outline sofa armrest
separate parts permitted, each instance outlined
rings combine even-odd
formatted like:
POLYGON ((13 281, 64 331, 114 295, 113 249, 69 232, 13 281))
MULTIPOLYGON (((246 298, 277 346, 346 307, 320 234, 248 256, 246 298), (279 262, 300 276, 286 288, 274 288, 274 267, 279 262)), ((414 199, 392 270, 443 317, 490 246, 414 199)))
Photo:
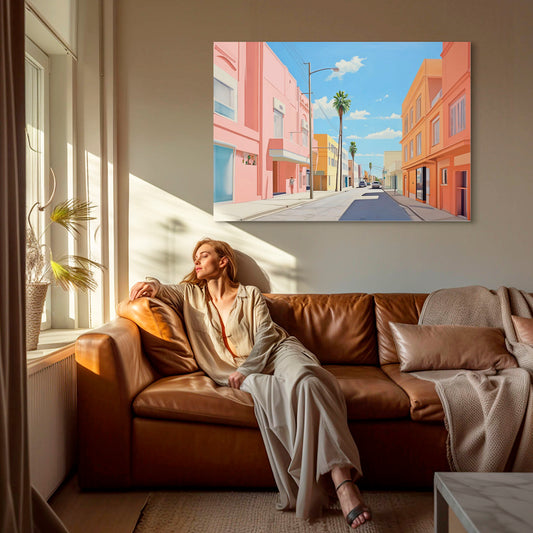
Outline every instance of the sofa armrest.
POLYGON ((132 402, 138 393, 156 379, 157 375, 142 353, 139 329, 132 321, 122 318, 118 318, 100 328, 79 337, 76 343, 78 402, 79 484, 83 488, 121 488, 131 486, 130 470, 132 411, 132 402))

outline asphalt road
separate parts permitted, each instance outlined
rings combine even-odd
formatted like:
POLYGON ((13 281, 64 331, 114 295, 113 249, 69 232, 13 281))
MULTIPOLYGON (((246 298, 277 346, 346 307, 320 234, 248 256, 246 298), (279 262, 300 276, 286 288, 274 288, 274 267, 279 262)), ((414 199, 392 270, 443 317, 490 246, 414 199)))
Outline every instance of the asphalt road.
POLYGON ((341 221, 408 221, 413 220, 404 209, 393 199, 381 189, 374 189, 366 188, 359 199, 355 199, 345 211, 339 219, 341 221))
POLYGON ((362 188, 348 189, 344 191, 312 202, 306 203, 262 216, 258 216, 253 220, 264 221, 389 221, 408 221, 413 219, 402 206, 381 189, 372 189, 368 187, 362 188))

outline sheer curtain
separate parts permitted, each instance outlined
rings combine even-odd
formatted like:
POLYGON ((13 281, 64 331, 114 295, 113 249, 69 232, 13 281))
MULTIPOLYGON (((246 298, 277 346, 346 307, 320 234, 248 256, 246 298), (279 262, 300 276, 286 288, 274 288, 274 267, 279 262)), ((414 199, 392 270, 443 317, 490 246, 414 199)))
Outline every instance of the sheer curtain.
POLYGON ((28 449, 24 300, 25 296, 25 122, 24 45, 24 2, 20 0, 0 0, 0 529, 1 533, 60 532, 67 531, 48 505, 30 485, 28 449))

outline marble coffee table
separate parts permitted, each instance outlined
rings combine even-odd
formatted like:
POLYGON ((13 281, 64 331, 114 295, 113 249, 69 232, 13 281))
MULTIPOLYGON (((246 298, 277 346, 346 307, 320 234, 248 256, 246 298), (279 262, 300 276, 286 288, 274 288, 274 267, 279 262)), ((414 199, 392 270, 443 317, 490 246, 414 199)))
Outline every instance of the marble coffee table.
POLYGON ((434 476, 435 520, 435 533, 448 533, 448 508, 451 508, 468 533, 533 533, 533 473, 438 473, 434 476))

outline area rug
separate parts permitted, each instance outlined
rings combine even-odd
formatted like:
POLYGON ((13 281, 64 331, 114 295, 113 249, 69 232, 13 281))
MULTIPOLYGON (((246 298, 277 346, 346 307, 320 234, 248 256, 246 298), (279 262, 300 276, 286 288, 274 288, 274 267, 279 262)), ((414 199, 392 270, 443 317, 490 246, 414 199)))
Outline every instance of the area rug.
MULTIPOLYGON (((323 518, 312 523, 298 519, 290 512, 280 512, 275 510, 276 492, 193 492, 177 491, 151 493, 141 514, 134 533, 298 533, 302 532, 323 533, 346 533, 350 530, 345 522, 338 505, 328 510, 323 518)), ((398 492, 364 491, 363 495, 367 504, 372 508, 373 520, 356 529, 362 533, 378 532, 403 533, 433 533, 433 496, 431 492, 398 492)))

